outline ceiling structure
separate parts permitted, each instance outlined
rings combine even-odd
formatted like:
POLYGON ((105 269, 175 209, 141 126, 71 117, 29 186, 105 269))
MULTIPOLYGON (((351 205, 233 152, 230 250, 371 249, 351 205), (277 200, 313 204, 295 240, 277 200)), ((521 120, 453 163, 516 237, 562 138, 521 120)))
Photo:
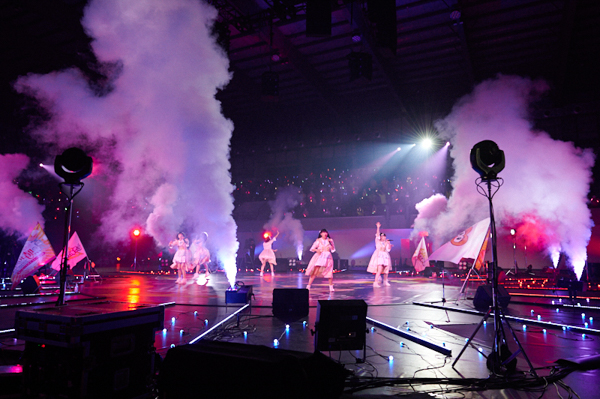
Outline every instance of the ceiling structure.
MULTIPOLYGON (((563 114, 574 107, 596 116, 591 128, 598 132, 600 80, 595 59, 600 57, 600 2, 593 0, 331 0, 331 35, 307 36, 307 22, 314 23, 313 14, 307 15, 307 1, 283 0, 209 0, 219 11, 217 33, 229 56, 233 80, 217 95, 223 104, 223 111, 235 124, 232 146, 234 151, 264 144, 265 140, 283 142, 285 146, 310 145, 323 140, 340 141, 373 131, 372 127, 385 125, 384 134, 407 134, 411 130, 430 127, 431 121, 448 113, 454 103, 477 83, 501 73, 547 79, 553 89, 544 106, 543 116, 563 114), (364 68, 372 66, 372 74, 352 79, 350 61, 351 56, 365 57, 364 68), (266 71, 278 78, 278 86, 266 96, 262 83, 266 71)), ((9 82, 28 72, 43 73, 75 65, 82 69, 92 80, 103 78, 94 65, 95 58, 79 21, 86 4, 85 0, 0 0, 0 71, 3 121, 15 117, 15 95, 10 93, 9 82)), ((594 141, 593 134, 582 146, 594 141)))
POLYGON ((307 35, 306 2, 278 0, 212 1, 220 11, 220 18, 230 29, 228 52, 234 76, 231 85, 220 94, 226 114, 243 129, 258 129, 262 132, 275 131, 269 137, 285 136, 290 129, 297 136, 311 138, 310 132, 337 125, 350 126, 369 120, 402 120, 413 129, 447 113, 461 96, 471 91, 475 84, 501 73, 547 79, 552 88, 550 102, 555 108, 568 104, 597 102, 600 87, 595 60, 600 54, 600 3, 593 1, 499 0, 491 1, 469 0, 395 0, 394 47, 382 46, 378 34, 378 21, 367 10, 373 1, 333 1, 331 16, 331 36, 311 37, 307 35), (372 77, 351 80, 350 53, 365 53, 372 56, 372 77), (261 77, 267 70, 279 74, 279 94, 276 102, 267 102, 261 94, 261 77), (259 125, 249 120, 253 115, 261 115, 264 119, 259 125))

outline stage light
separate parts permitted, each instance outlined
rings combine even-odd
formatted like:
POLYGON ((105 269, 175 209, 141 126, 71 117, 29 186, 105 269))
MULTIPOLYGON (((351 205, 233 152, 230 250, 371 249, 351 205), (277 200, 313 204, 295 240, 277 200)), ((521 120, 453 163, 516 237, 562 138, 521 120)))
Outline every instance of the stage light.
POLYGON ((430 138, 425 138, 424 140, 423 138, 422 144, 425 149, 428 149, 432 147, 433 143, 432 139, 430 138))
POLYGON ((141 232, 139 229, 134 229, 133 231, 133 235, 136 237, 140 236, 141 232))
POLYGON ((446 143, 446 147, 450 146, 451 143, 448 141, 446 143))
POLYGON ((56 174, 64 179, 67 184, 77 185, 81 183, 81 179, 89 176, 92 172, 93 166, 93 162, 92 158, 86 155, 84 151, 75 147, 73 147, 66 150, 60 155, 56 155, 54 166, 56 174))
POLYGON ((389 362, 393 362, 394 358, 391 354, 389 357, 388 355, 388 360, 389 362))
POLYGON ((470 152, 470 160, 472 168, 478 173, 479 173, 482 179, 488 181, 497 179, 497 174, 505 168, 505 161, 504 152, 500 150, 497 144, 490 140, 484 140, 474 145, 470 152))
POLYGON ((516 231, 513 227, 510 231, 511 236, 514 236, 516 233, 516 231))
POLYGON ((45 166, 43 165, 45 164, 41 163, 38 165, 43 168, 45 166))
POLYGON ((401 151, 401 147, 397 147, 396 151, 401 151))

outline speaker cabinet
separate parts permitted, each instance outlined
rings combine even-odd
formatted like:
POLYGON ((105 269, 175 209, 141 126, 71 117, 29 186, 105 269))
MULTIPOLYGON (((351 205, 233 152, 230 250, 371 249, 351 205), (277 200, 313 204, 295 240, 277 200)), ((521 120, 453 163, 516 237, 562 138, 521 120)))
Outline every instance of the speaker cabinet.
POLYGON ((35 276, 30 276, 25 279, 21 282, 20 287, 23 293, 26 294, 34 294, 39 292, 40 283, 38 277, 34 275, 35 276))
POLYGON ((178 346, 168 351, 160 370, 158 383, 159 397, 163 399, 204 398, 330 398, 340 397, 343 391, 346 374, 344 367, 318 352, 308 353, 237 343, 200 340, 197 344, 178 346))
POLYGON ((272 304, 273 308, 273 315, 282 321, 289 322, 295 321, 307 316, 309 312, 309 289, 273 289, 273 300, 272 304))
MULTIPOLYGON (((486 310, 493 305, 492 298, 492 288, 491 284, 486 284, 478 287, 477 291, 473 300, 473 303, 476 309, 481 310, 486 310)), ((498 286, 498 298, 499 304, 502 308, 506 308, 510 301, 510 296, 507 291, 503 286, 498 286)))
POLYGON ((366 332, 366 323, 367 305, 364 300, 318 300, 315 341, 315 349, 321 351, 334 351, 363 349, 365 344, 366 332))

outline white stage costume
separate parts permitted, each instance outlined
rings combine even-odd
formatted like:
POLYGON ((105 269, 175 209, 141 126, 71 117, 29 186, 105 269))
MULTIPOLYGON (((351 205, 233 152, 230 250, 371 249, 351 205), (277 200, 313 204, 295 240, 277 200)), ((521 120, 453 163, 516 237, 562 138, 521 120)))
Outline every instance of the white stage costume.
POLYGON ((332 252, 335 252, 335 247, 333 241, 334 240, 318 238, 313 244, 310 249, 311 252, 315 252, 308 265, 306 271, 306 275, 311 275, 315 267, 320 266, 319 271, 316 277, 333 278, 333 261, 332 252))
POLYGON ((187 248, 188 248, 188 246, 187 242, 183 239, 184 240, 176 240, 175 245, 176 243, 177 249, 178 248, 174 256, 173 261, 175 263, 184 263, 188 262, 188 258, 189 258, 188 254, 189 252, 187 248))
POLYGON ((376 236, 375 241, 376 249, 373 254, 368 265, 367 272, 373 273, 377 273, 378 266, 380 265, 384 266, 383 273, 387 274, 391 265, 391 258, 389 253, 391 250, 391 245, 387 239, 381 240, 380 236, 376 236))
POLYGON ((273 242, 277 240, 276 239, 275 237, 270 240, 266 242, 264 242, 263 247, 264 248, 259 255, 259 259, 261 262, 267 262, 271 264, 276 265, 276 258, 275 253, 272 248, 273 242))

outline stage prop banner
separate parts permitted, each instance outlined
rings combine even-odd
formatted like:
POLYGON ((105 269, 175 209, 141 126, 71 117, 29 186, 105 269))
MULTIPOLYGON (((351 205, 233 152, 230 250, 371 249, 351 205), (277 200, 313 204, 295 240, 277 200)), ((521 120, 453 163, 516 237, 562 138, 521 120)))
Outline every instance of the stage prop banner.
POLYGON ((490 234, 490 229, 488 226, 488 230, 485 236, 485 238, 480 250, 479 254, 476 260, 475 267, 476 271, 481 271, 485 263, 485 257, 489 240, 490 234))
POLYGON ((430 266, 428 257, 426 244, 425 241, 425 237, 422 237, 412 257, 412 262, 416 272, 418 273, 426 269, 425 268, 430 266))
POLYGON ((478 259, 484 243, 489 235, 490 219, 486 218, 463 231, 447 243, 443 245, 435 251, 429 257, 430 260, 436 260, 447 261, 458 264, 462 258, 478 259))
POLYGON ((54 251, 39 222, 29 236, 23 248, 11 275, 12 287, 13 289, 24 279, 32 275, 42 266, 55 256, 54 251))
MULTIPOLYGON (((78 236, 77 232, 74 232, 70 239, 68 243, 68 260, 67 260, 70 270, 80 261, 87 258, 87 254, 78 236)), ((63 255, 62 249, 61 251, 54 261, 53 260, 51 268, 59 272, 61 266, 63 255)))

